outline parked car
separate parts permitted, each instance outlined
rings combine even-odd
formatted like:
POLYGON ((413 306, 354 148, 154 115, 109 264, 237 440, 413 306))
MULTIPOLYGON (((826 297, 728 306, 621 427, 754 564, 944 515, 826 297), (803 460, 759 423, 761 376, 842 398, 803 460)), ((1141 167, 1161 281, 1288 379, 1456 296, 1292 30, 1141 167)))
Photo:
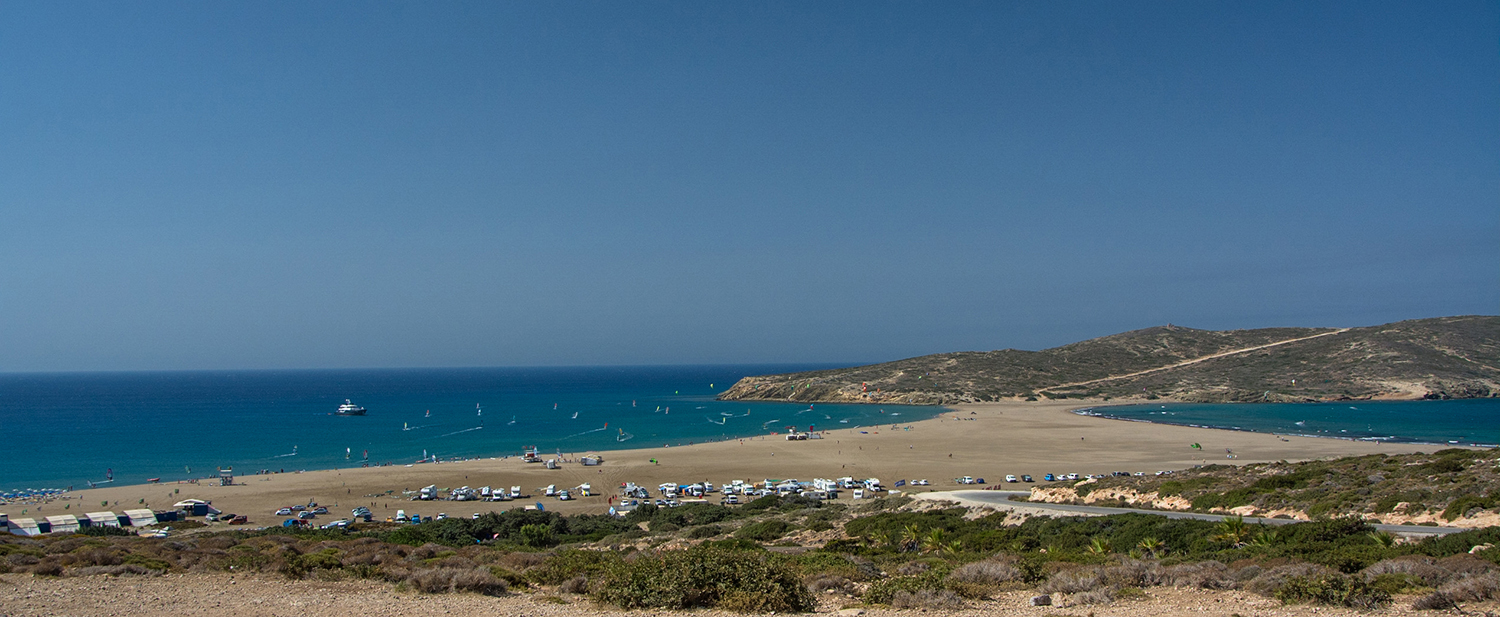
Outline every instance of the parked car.
POLYGON ((1014 475, 1009 474, 1005 476, 1005 481, 1008 483, 1014 483, 1018 481, 1018 478, 1014 475))
POLYGON ((1028 483, 1034 482, 1032 476, 1023 474, 1021 478, 1022 481, 1028 483))
POLYGON ((1056 481, 1054 474, 1048 473, 1044 475, 1043 480, 1049 482, 1056 481))
POLYGON ((243 515, 239 515, 233 517, 229 522, 230 525, 241 525, 248 524, 248 520, 247 516, 243 515))
POLYGON ((297 514, 297 518, 304 520, 316 518, 316 514, 310 511, 303 510, 297 514))
POLYGON ((329 513, 328 508, 320 506, 312 510, 316 514, 321 515, 325 515, 329 513))
POLYGON ((289 508, 284 507, 277 510, 274 514, 278 516, 291 516, 294 512, 289 508))

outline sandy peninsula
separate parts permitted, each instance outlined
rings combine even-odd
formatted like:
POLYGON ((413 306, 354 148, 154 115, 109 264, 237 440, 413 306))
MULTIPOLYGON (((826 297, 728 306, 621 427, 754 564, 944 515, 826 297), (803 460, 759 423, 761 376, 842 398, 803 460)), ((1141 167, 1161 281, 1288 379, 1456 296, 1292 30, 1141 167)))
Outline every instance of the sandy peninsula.
MULTIPOLYGON (((283 519, 272 514, 278 507, 315 501, 330 508, 336 517, 359 505, 369 506, 377 518, 393 517, 398 509, 429 516, 446 513, 453 517, 514 508, 540 501, 547 509, 567 513, 605 513, 616 487, 627 481, 650 487, 666 482, 833 478, 845 476, 881 478, 888 487, 897 480, 929 479, 932 485, 912 490, 951 490, 958 487, 951 479, 968 474, 998 484, 1006 474, 1087 473, 1181 469, 1208 463, 1243 463, 1435 450, 1439 446, 1366 442, 1172 426, 1083 416, 1070 412, 1080 404, 1047 401, 961 405, 930 420, 827 431, 820 440, 788 441, 779 436, 681 446, 605 452, 603 466, 587 468, 572 462, 552 471, 514 458, 417 465, 242 476, 230 487, 211 486, 207 483, 121 486, 77 491, 68 499, 28 509, 27 515, 60 513, 98 510, 103 502, 116 511, 140 505, 160 509, 186 498, 206 499, 225 512, 248 515, 252 526, 276 525, 283 519), (401 492, 434 484, 441 488, 519 485, 534 498, 513 502, 410 502, 401 492), (573 487, 589 482, 597 495, 566 503, 540 496, 539 486, 573 487)), ((7 507, 12 517, 23 515, 20 507, 7 507)))

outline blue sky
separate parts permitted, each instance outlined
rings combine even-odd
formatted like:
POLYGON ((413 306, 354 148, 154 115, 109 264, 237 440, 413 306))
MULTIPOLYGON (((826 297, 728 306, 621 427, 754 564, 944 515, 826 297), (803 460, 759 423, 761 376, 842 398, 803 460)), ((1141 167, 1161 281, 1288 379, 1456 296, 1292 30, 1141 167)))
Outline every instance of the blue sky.
POLYGON ((881 361, 943 351, 1046 347, 1167 322, 1195 327, 1353 326, 1432 316, 1500 312, 1500 10, 1494 2, 770 3, 21 3, 0 4, 0 371, 881 361))

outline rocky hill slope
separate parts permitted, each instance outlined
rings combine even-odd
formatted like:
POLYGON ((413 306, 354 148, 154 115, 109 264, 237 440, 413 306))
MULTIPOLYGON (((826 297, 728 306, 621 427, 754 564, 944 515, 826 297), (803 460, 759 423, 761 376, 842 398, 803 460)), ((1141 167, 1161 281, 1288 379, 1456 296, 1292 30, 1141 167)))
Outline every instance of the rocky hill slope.
POLYGON ((1472 398, 1500 396, 1500 316, 1461 316, 1413 320, 1362 328, 1276 328, 1230 331, 1211 331, 1166 325, 1108 336, 1041 351, 1008 350, 938 354, 860 367, 744 378, 718 397, 724 400, 945 404, 1038 398, 1074 398, 1094 400, 1117 398, 1164 398, 1194 402, 1301 401, 1391 398, 1472 398))

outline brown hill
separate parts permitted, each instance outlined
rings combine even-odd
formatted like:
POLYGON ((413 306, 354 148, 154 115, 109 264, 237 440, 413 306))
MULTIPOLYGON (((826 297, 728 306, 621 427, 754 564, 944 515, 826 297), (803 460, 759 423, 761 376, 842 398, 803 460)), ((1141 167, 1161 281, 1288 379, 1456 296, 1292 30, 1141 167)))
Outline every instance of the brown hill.
POLYGON ((1500 316, 1463 316, 1413 320, 1362 328, 1274 328, 1215 332, 1175 326, 1152 327, 1039 351, 1008 350, 937 354, 866 366, 790 374, 746 377, 719 396, 725 400, 944 404, 1038 397, 1102 400, 1139 397, 1211 402, 1252 401, 1303 401, 1387 398, 1471 398, 1500 396, 1500 316))

